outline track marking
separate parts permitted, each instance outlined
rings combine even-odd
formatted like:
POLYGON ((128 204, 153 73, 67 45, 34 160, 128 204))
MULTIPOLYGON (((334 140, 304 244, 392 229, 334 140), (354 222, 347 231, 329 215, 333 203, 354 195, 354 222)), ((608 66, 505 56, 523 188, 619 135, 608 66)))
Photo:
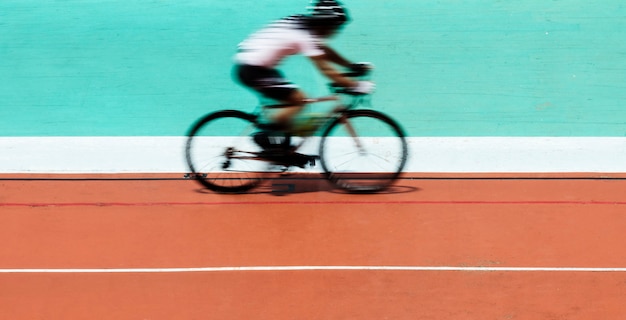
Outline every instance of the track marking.
POLYGON ((48 273, 162 273, 205 273, 228 272, 247 272, 270 271, 438 271, 442 272, 446 271, 461 272, 583 272, 587 273, 596 272, 626 272, 626 268, 578 267, 463 267, 441 266, 249 266, 247 267, 208 267, 186 268, 90 268, 82 269, 78 268, 62 269, 0 269, 0 274, 48 273))
POLYGON ((626 205, 626 201, 595 201, 591 200, 569 201, 469 201, 465 201, 462 200, 458 201, 260 201, 242 202, 232 201, 218 202, 139 202, 135 203, 131 202, 88 202, 66 203, 0 203, 0 207, 106 207, 117 206, 126 207, 149 206, 180 206, 233 205, 321 205, 335 204, 356 205, 379 205, 400 204, 423 205, 448 205, 446 204, 461 205, 626 205))

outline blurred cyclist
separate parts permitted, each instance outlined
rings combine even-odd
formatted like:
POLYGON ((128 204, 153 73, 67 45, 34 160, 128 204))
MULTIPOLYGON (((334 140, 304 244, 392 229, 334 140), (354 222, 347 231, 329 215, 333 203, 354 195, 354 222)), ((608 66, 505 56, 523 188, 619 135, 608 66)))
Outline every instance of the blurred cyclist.
MULTIPOLYGON (((250 88, 264 96, 278 101, 286 106, 280 109, 271 120, 275 130, 288 131, 292 128, 293 119, 304 108, 306 96, 296 85, 287 80, 277 68, 286 57, 299 54, 306 56, 310 59, 319 71, 337 85, 348 88, 355 93, 367 94, 374 90, 374 83, 367 81, 355 81, 342 75, 332 64, 356 70, 367 68, 367 64, 355 63, 350 62, 326 44, 325 40, 336 34, 349 19, 346 9, 337 0, 317 0, 306 15, 294 15, 279 20, 252 34, 245 40, 239 44, 238 52, 235 57, 235 77, 243 85, 250 88)), ((277 145, 271 141, 268 132, 261 132, 254 135, 255 142, 266 149, 277 145)), ((280 143, 283 147, 289 145, 288 136, 280 143)))

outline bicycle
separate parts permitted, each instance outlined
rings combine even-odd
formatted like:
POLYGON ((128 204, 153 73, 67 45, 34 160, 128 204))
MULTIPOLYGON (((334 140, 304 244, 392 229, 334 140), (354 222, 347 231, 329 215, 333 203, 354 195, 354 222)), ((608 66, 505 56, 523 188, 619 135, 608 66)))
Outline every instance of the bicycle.
MULTIPOLYGON (((188 131, 185 152, 190 177, 214 192, 235 193, 245 192, 259 185, 268 174, 285 172, 291 167, 315 166, 319 159, 325 178, 336 186, 346 191, 356 193, 369 193, 382 191, 395 182, 402 172, 407 160, 408 153, 404 130, 396 121, 379 111, 356 108, 365 103, 367 95, 356 94, 344 88, 330 85, 332 95, 307 100, 306 105, 326 101, 336 101, 334 107, 322 116, 310 117, 308 122, 296 128, 295 132, 288 133, 282 132, 282 144, 301 137, 300 143, 290 150, 288 155, 273 156, 252 140, 252 133, 268 129, 262 121, 266 112, 285 106, 278 104, 262 104, 252 113, 235 110, 222 110, 211 113, 199 119, 188 131), (318 155, 307 155, 295 152, 306 142, 315 139, 319 146, 318 155)), ((346 76, 363 77, 365 73, 347 73, 346 76)))

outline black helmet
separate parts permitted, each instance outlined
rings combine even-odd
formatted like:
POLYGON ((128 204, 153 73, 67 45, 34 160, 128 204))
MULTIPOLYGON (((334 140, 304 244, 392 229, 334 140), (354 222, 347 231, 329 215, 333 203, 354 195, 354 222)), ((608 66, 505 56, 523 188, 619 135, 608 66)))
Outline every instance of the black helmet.
POLYGON ((314 28, 318 27, 337 28, 349 21, 348 11, 341 5, 341 3, 335 0, 317 0, 317 3, 308 8, 310 12, 306 15, 307 21, 309 26, 314 28))

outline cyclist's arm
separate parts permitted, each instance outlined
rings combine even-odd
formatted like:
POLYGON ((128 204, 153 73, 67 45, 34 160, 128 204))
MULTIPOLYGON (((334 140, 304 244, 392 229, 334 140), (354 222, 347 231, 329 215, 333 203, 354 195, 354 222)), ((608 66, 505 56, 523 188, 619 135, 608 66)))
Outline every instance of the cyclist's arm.
POLYGON ((310 57, 317 69, 334 83, 344 87, 353 87, 357 86, 357 82, 354 81, 349 78, 344 76, 333 67, 329 61, 331 61, 332 55, 330 57, 325 54, 324 55, 314 56, 310 57))
POLYGON ((349 67, 351 66, 351 62, 346 59, 342 56, 336 51, 332 48, 326 45, 322 48, 325 53, 326 58, 327 60, 344 67, 349 67))

